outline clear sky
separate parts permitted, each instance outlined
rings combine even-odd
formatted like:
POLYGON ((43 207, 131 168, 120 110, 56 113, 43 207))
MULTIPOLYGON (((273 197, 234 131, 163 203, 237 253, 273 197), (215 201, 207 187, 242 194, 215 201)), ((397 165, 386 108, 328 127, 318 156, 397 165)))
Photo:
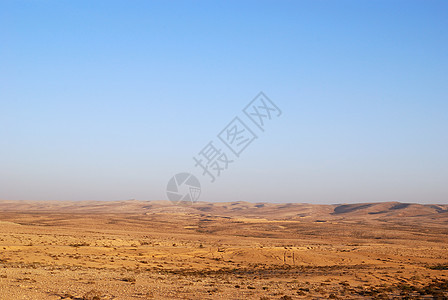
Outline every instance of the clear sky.
POLYGON ((0 0, 0 199, 59 200, 165 200, 167 181, 178 172, 191 172, 202 182, 202 201, 250 201, 331 203, 390 201, 448 204, 448 1, 319 1, 128 1, 0 0), (255 125, 243 117, 242 110, 262 90, 282 111, 282 115, 270 121, 264 133, 252 127, 258 138, 236 159, 219 141, 217 136, 236 115, 249 126, 255 125), (235 160, 213 183, 196 167, 193 158, 211 141, 235 160))

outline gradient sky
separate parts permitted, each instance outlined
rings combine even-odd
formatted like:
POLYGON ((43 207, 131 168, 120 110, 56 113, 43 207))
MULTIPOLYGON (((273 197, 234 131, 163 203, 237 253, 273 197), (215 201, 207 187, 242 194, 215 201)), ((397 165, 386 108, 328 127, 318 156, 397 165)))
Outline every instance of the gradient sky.
POLYGON ((202 201, 223 201, 337 203, 388 201, 431 203, 448 203, 448 1, 118 1, 0 0, 0 199, 16 200, 155 200, 164 199, 167 182, 177 172, 191 172, 202 182, 202 201), (214 183, 201 175, 192 158, 210 141, 217 141, 217 135, 261 90, 284 111, 281 117, 270 122, 266 129, 214 183))

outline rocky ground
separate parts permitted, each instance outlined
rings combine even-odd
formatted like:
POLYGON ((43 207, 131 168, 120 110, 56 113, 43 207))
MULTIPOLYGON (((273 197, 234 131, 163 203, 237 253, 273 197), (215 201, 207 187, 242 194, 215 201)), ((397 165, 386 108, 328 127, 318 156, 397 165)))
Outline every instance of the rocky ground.
POLYGON ((0 201, 0 299, 285 299, 448 299, 448 206, 393 203, 342 205, 278 204, 236 202, 232 203, 199 203, 189 206, 176 206, 163 202, 124 201, 120 202, 32 202, 0 201))

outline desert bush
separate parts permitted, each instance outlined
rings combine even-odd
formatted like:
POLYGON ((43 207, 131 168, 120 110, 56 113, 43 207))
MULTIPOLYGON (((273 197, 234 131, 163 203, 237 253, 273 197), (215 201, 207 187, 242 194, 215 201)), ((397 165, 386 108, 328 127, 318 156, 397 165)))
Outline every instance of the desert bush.
POLYGON ((136 278, 131 276, 127 277, 125 277, 121 280, 127 282, 134 284, 135 284, 136 280, 136 278))
POLYGON ((74 247, 89 246, 90 246, 90 244, 86 242, 81 242, 83 243, 73 243, 69 244, 69 246, 74 247))
POLYGON ((102 296, 100 292, 95 290, 92 290, 88 292, 81 298, 84 300, 101 300, 102 296))
POLYGON ((438 265, 428 266, 429 269, 434 270, 448 270, 448 264, 436 264, 438 265))

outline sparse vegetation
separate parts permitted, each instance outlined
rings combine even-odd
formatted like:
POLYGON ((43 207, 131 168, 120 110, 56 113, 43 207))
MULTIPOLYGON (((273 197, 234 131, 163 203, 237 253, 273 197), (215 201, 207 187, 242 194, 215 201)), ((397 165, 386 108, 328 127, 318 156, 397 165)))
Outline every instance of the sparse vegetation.
POLYGON ((434 270, 448 270, 448 264, 436 264, 438 265, 428 266, 429 269, 434 270))
POLYGON ((86 242, 81 242, 79 243, 73 243, 69 244, 69 246, 74 247, 85 247, 90 246, 90 244, 86 242))
MULTIPOLYGON (((421 298, 444 299, 448 296, 446 278, 447 274, 446 253, 448 241, 445 228, 426 227, 422 224, 396 224, 391 221, 363 224, 356 221, 340 221, 314 222, 314 220, 327 220, 329 216, 298 220, 238 219, 209 216, 183 215, 175 222, 163 214, 143 218, 139 215, 126 214, 122 216, 114 215, 115 224, 107 224, 111 217, 106 215, 95 215, 88 226, 80 227, 76 219, 66 219, 63 226, 46 227, 31 225, 24 225, 11 231, 6 227, 0 227, 0 272, 0 289, 4 286, 13 289, 20 285, 29 287, 45 296, 50 291, 64 299, 94 299, 143 298, 208 298, 239 299, 243 294, 252 299, 264 299, 280 300, 301 298, 342 299, 417 299, 421 298), (205 218, 212 221, 201 221, 207 233, 183 235, 184 227, 205 218), (431 228, 431 241, 422 231, 431 228), (149 230, 154 237, 141 235, 149 230), (99 287, 107 288, 107 294, 100 292, 99 287), (380 235, 388 238, 376 239, 380 235), (29 248, 31 240, 35 245, 29 248), (165 228, 159 224, 168 224, 165 228)), ((53 223, 60 219, 60 215, 26 216, 31 219, 23 224, 33 224, 42 219, 53 223)), ((24 216, 10 215, 11 220, 24 216)))
POLYGON ((132 284, 135 284, 136 282, 136 278, 132 276, 130 276, 122 278, 122 281, 128 282, 132 284))
POLYGON ((99 291, 93 290, 90 291, 83 295, 82 300, 100 300, 102 299, 102 295, 99 291))

